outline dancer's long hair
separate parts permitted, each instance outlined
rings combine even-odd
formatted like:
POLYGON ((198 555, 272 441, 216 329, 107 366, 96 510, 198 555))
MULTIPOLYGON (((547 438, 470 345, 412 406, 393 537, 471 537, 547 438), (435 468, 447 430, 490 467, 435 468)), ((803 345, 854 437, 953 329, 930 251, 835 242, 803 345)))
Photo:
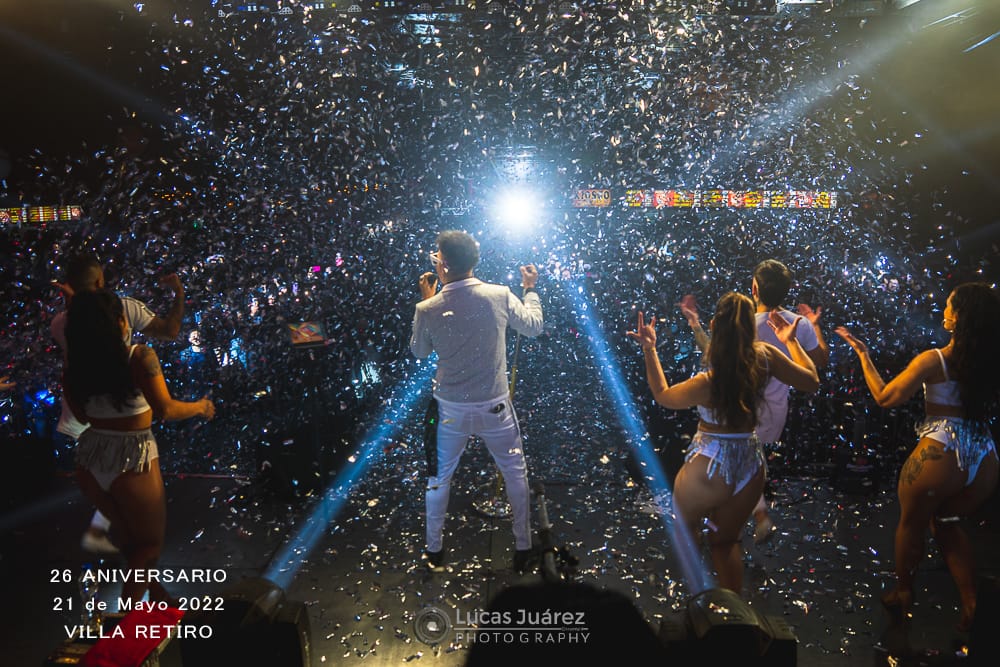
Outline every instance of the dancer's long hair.
POLYGON ((767 375, 761 365, 755 345, 756 334, 755 308, 752 300, 746 296, 732 291, 720 297, 712 324, 711 343, 707 351, 708 363, 711 370, 710 397, 714 412, 731 428, 745 424, 756 426, 758 406, 767 375))
POLYGON ((73 401, 83 409, 90 397, 100 395, 110 395, 112 404, 119 410, 138 393, 129 368, 128 348, 124 342, 120 322, 123 312, 123 306, 118 296, 108 290, 93 291, 74 295, 69 308, 66 335, 67 345, 66 390, 73 401))
POLYGON ((979 421, 985 420, 996 407, 1000 390, 1000 348, 995 341, 1000 328, 1000 296, 990 285, 981 282, 961 284, 951 294, 951 305, 955 312, 954 345, 950 363, 960 387, 960 396, 967 418, 979 421))

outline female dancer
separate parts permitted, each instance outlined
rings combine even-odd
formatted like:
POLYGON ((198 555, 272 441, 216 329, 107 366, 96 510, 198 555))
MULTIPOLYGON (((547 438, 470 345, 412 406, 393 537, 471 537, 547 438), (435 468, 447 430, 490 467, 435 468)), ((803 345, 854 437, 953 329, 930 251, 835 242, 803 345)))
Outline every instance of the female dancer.
POLYGON ((801 391, 815 392, 820 382, 814 364, 799 344, 794 333, 801 317, 790 323, 776 313, 770 315, 770 324, 780 341, 788 347, 791 359, 771 344, 756 341, 755 305, 749 297, 731 292, 719 299, 715 315, 711 321, 712 342, 707 351, 708 370, 672 387, 667 383, 656 350, 655 316, 646 325, 643 312, 639 312, 637 330, 626 334, 640 343, 643 351, 648 384, 657 403, 671 409, 685 409, 697 405, 700 418, 698 429, 673 488, 675 514, 691 536, 697 535, 707 518, 715 530, 708 535, 711 555, 720 586, 742 594, 743 562, 740 535, 762 491, 765 477, 764 457, 759 442, 753 433, 764 386, 771 376, 801 391))
MULTIPOLYGON (((170 397, 155 351, 143 345, 126 345, 123 339, 127 326, 120 299, 112 292, 101 290, 76 295, 70 305, 67 328, 67 359, 65 385, 71 407, 78 419, 91 425, 80 437, 76 454, 77 479, 85 496, 123 532, 120 548, 131 570, 154 568, 162 548, 165 530, 165 492, 158 461, 157 445, 150 429, 153 417, 168 421, 200 416, 210 420, 215 414, 214 404, 208 399, 191 402, 177 401, 170 397)), ((141 600, 147 588, 146 577, 137 576, 123 586, 122 597, 135 602, 141 600)), ((162 586, 150 584, 150 596, 155 600, 167 599, 162 586)))
POLYGON ((850 344, 861 360, 865 381, 879 407, 889 408, 904 404, 923 386, 926 418, 917 428, 918 444, 903 465, 897 487, 901 513, 895 536, 896 588, 883 595, 883 603, 891 611, 907 614, 912 604, 914 576, 924 549, 924 532, 928 525, 940 547, 960 595, 962 609, 959 630, 969 630, 976 608, 973 555, 970 542, 955 518, 973 513, 996 489, 998 480, 998 457, 986 420, 996 404, 1000 387, 1000 351, 993 337, 1000 328, 1000 296, 986 283, 966 283, 956 288, 947 299, 942 326, 952 335, 946 347, 919 353, 899 375, 886 384, 872 362, 867 346, 842 326, 835 331, 850 344))

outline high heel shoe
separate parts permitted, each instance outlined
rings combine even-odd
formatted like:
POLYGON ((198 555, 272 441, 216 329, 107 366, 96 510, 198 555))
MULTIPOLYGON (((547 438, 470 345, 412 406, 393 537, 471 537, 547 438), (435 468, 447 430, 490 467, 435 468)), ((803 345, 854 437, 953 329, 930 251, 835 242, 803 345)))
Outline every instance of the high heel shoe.
POLYGON ((881 597, 881 603, 893 618, 901 620, 905 619, 909 617, 912 604, 912 593, 907 591, 901 591, 898 589, 893 589, 884 593, 881 597))

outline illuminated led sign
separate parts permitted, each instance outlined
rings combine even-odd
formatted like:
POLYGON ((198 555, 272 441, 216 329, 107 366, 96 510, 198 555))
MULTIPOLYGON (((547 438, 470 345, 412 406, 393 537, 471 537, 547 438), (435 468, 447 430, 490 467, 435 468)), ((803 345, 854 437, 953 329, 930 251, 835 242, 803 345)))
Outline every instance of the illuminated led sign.
POLYGON ((576 191, 573 202, 573 206, 578 208, 585 207, 606 207, 610 206, 611 200, 611 191, 608 189, 582 189, 576 191))
POLYGON ((670 190, 631 189, 625 192, 625 206, 629 208, 758 208, 781 209, 827 209, 836 208, 838 204, 838 193, 834 191, 785 191, 763 190, 689 190, 682 189, 670 190))
POLYGON ((68 222, 79 221, 83 219, 82 207, 78 205, 70 205, 66 206, 33 206, 0 208, 0 227, 6 226, 35 225, 56 222, 68 222))

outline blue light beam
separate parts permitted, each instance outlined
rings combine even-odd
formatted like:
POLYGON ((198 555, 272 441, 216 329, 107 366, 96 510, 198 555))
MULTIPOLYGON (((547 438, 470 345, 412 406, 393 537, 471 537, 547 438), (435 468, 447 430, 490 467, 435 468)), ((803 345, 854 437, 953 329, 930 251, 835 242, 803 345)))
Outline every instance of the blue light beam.
POLYGON ((386 407, 363 438, 354 462, 345 466, 326 490, 296 533, 274 557, 263 576, 285 590, 289 585, 331 523, 336 519, 352 492, 371 464, 381 456, 383 443, 396 435, 410 417, 410 413, 436 368, 436 355, 432 355, 429 359, 415 362, 417 366, 414 372, 395 389, 386 403, 386 407))
POLYGON ((582 284, 572 281, 566 291, 577 315, 578 321, 590 344, 591 350, 600 370, 603 383, 610 392, 615 405, 619 407, 618 416, 626 435, 628 445, 643 470, 654 499, 660 510, 659 514, 672 544, 681 568, 682 574, 692 595, 716 586, 701 560, 700 551, 683 521, 675 521, 669 510, 672 489, 650 443, 648 432, 639 414, 616 359, 612 353, 582 284))
POLYGON ((975 49, 985 45, 992 41, 998 37, 1000 37, 1000 31, 995 33, 964 50, 963 53, 969 53, 975 49))

